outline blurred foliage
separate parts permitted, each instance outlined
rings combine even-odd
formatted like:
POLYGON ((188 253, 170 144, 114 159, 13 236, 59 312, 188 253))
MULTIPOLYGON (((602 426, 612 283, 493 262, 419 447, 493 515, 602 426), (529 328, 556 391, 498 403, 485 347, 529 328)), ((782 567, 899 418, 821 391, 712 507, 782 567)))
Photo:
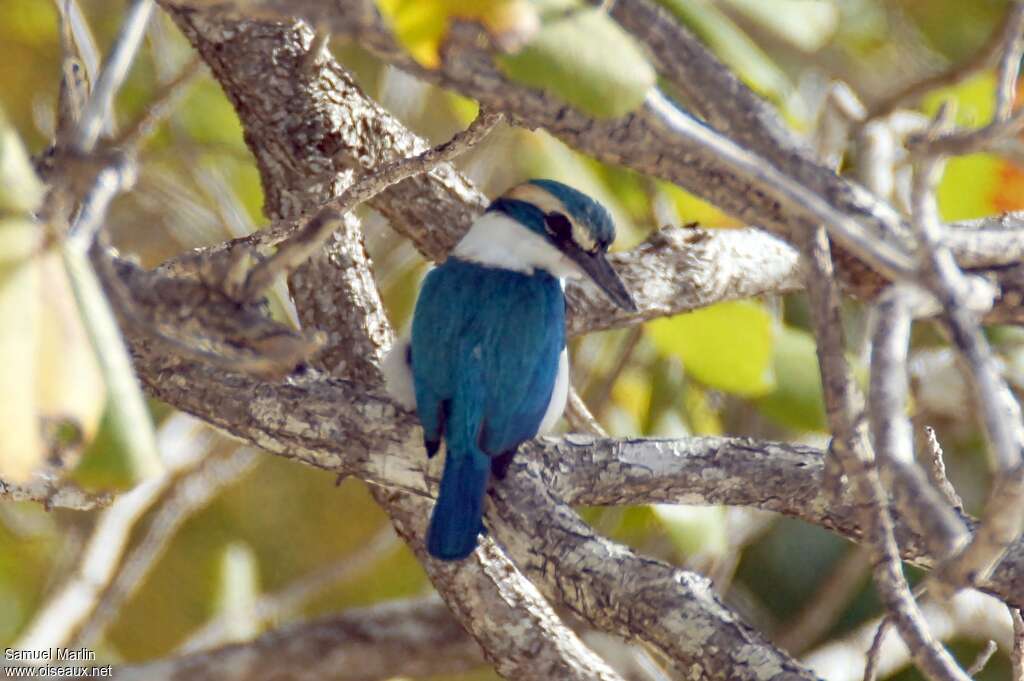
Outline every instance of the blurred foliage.
POLYGON ((498 41, 527 39, 539 28, 538 8, 526 0, 438 0, 434 2, 418 2, 414 0, 378 0, 377 5, 389 22, 398 39, 414 58, 428 68, 436 68, 440 65, 442 45, 449 26, 454 21, 477 21, 498 41))
POLYGON ((30 219, 31 213, 37 209, 43 197, 43 188, 33 171, 23 145, 0 110, 0 319, 5 320, 0 330, 0 354, 9 364, 0 374, 0 468, 0 476, 23 482, 37 466, 44 453, 44 443, 38 426, 41 411, 38 407, 37 370, 40 363, 37 350, 40 329, 42 276, 40 259, 36 255, 42 242, 41 235, 30 219))
POLYGON ((761 94, 774 100, 782 99, 791 86, 785 73, 716 3, 685 0, 661 0, 663 4, 710 46, 714 49, 723 61, 729 66, 750 86, 761 94))
POLYGON ((678 358, 691 376, 714 388, 741 396, 751 397, 765 394, 775 386, 775 379, 771 363, 773 340, 773 322, 769 313, 762 305, 752 301, 735 301, 716 304, 687 314, 652 321, 647 324, 647 330, 655 346, 661 354, 678 358))
POLYGON ((522 0, 443 0, 435 2, 420 2, 416 0, 379 0, 378 5, 391 24, 401 42, 420 63, 430 68, 439 67, 448 27, 455 21, 477 20, 505 52, 497 62, 507 75, 528 85, 549 90, 590 115, 612 117, 624 114, 638 107, 655 81, 655 73, 635 41, 601 10, 574 0, 549 0, 529 2, 522 0))
MULTIPOLYGON (((135 478, 108 397, 109 390, 58 251, 39 244, 58 241, 25 218, 38 199, 17 140, 38 155, 52 134, 59 68, 57 17, 53 4, 36 0, 0 1, 0 99, 8 124, 0 126, 0 353, 7 369, 0 373, 0 465, 13 461, 4 445, 46 436, 83 484, 101 488, 128 486, 135 478), (26 427, 40 412, 55 421, 48 432, 26 427)), ((737 301, 624 330, 589 335, 572 341, 573 380, 608 430, 618 435, 680 436, 725 434, 823 443, 825 421, 815 351, 801 297, 782 300, 737 301)), ((209 619, 278 591, 330 565, 354 559, 389 524, 363 485, 267 455, 255 469, 186 521, 110 630, 100 649, 112 659, 139 660, 169 654, 209 619)), ((843 79, 870 102, 971 55, 984 44, 1005 8, 1004 0, 964 3, 957 0, 660 0, 749 84, 773 103, 796 130, 810 131, 827 82, 843 79)), ((115 202, 108 227, 117 246, 149 266, 190 248, 245 234, 263 224, 261 188, 235 113, 215 82, 203 74, 142 150, 137 188, 115 202)), ((405 46, 428 69, 438 66, 446 32, 454 20, 480 20, 501 50, 500 67, 517 81, 547 90, 594 116, 619 116, 637 107, 656 79, 644 53, 597 8, 572 0, 377 0, 405 46)), ((582 509, 598 531, 653 555, 717 574, 731 605, 770 634, 786 628, 847 548, 836 536, 792 520, 775 521, 760 532, 747 531, 755 520, 730 508, 655 507, 582 509), (734 571, 727 568, 739 537, 750 537, 734 571)), ((542 131, 502 128, 458 164, 491 197, 528 176, 546 176, 575 185, 605 203, 618 225, 617 249, 630 248, 664 225, 740 226, 735 219, 673 185, 589 158, 542 131)), ((0 503, 0 646, 13 643, 47 595, 66 576, 94 522, 94 514, 46 513, 38 505, 0 503)), ((365 90, 412 129, 438 143, 473 118, 476 104, 385 67, 356 44, 331 46, 365 90)), ((978 155, 951 161, 938 192, 945 219, 969 218, 1024 207, 1024 171, 1003 157, 978 155)), ((387 549, 312 599, 294 616, 309 616, 421 593, 430 585, 407 548, 387 549)), ((115 131, 126 127, 186 64, 192 51, 167 18, 158 15, 117 104, 115 131)), ((360 209, 375 270, 393 325, 405 328, 426 263, 371 210, 360 209)), ((983 498, 987 477, 978 426, 958 412, 929 415, 945 446, 950 474, 970 509, 983 498)), ((955 99, 959 124, 977 126, 991 119, 993 75, 984 72, 919 104, 929 114, 945 99, 955 99)), ((101 52, 110 45, 124 6, 114 0, 82 0, 81 5, 101 52)), ((822 638, 851 630, 879 611, 873 590, 865 585, 822 638)), ((851 303, 846 319, 854 362, 865 331, 864 310, 851 303)), ((1019 333, 992 334, 1013 367, 1024 363, 1019 333)), ((291 305, 279 287, 270 300, 275 317, 293 319, 291 305)), ((938 347, 942 337, 917 329, 916 348, 938 347)), ((996 679, 1006 662, 998 658, 979 678, 996 679)), ((236 445, 214 437, 204 455, 236 445)), ((169 408, 150 403, 156 423, 163 423, 169 408)), ((961 641, 956 648, 969 660, 975 642, 961 641)), ((234 638, 256 633, 241 621, 234 638)))
POLYGON ((655 82, 655 72, 634 40, 598 7, 582 8, 569 6, 565 8, 553 8, 565 13, 561 18, 544 22, 539 31, 517 52, 502 56, 498 63, 507 75, 527 85, 551 91, 585 112, 598 117, 621 116, 637 108, 655 82), (609 59, 608 54, 615 54, 615 59, 609 59))

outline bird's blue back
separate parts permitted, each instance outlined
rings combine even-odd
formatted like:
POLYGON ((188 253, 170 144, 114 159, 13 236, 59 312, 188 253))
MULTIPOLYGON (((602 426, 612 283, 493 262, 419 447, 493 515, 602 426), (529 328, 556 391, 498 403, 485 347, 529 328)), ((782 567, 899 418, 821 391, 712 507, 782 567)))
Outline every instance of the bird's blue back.
POLYGON ((445 420, 464 420, 472 409, 478 422, 464 424, 479 428, 476 442, 489 457, 499 455, 535 436, 548 406, 558 370, 559 356, 565 345, 565 303, 559 280, 540 270, 528 275, 450 258, 427 275, 416 306, 412 332, 412 364, 418 412, 428 441, 438 441, 445 430, 445 420), (480 403, 476 406, 452 402, 461 396, 480 403))
POLYGON ((427 275, 416 305, 412 329, 411 360, 418 415, 422 424, 428 453, 434 452, 443 436, 446 444, 445 470, 428 537, 428 551, 439 558, 458 559, 472 553, 481 524, 483 496, 490 470, 490 458, 513 452, 520 443, 536 435, 550 402, 565 341, 565 301, 558 279, 539 269, 530 275, 450 258, 427 275))

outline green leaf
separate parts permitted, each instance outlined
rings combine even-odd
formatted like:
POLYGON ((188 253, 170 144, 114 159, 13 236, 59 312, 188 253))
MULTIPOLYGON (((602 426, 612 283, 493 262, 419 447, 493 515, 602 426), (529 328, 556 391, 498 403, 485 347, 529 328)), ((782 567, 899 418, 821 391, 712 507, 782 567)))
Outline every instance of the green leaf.
POLYGON ((825 426, 825 412, 814 338, 805 331, 783 327, 777 335, 773 360, 774 372, 779 379, 773 391, 756 401, 758 406, 765 415, 783 425, 800 430, 823 430, 825 426))
POLYGON ((773 320, 763 305, 753 301, 733 301, 718 304, 675 317, 652 321, 646 325, 647 332, 658 351, 665 356, 674 356, 681 360, 687 373, 709 386, 731 393, 749 397, 763 395, 772 389, 775 383, 772 364, 773 320))
POLYGON ((950 159, 947 163, 936 193, 941 217, 945 221, 968 220, 994 214, 997 210, 993 200, 996 194, 995 189, 999 187, 1004 163, 991 154, 971 154, 950 159))
POLYGON ((160 472, 163 466, 158 456, 153 424, 112 310, 87 257, 71 244, 65 244, 62 248, 63 259, 82 318, 101 368, 107 388, 108 401, 105 419, 109 421, 117 445, 115 449, 124 458, 131 480, 135 482, 160 472))
POLYGON ((631 37, 599 8, 583 8, 570 11, 559 18, 544 24, 532 39, 516 54, 499 56, 496 61, 506 75, 525 84, 552 92, 582 111, 596 117, 618 117, 636 109, 656 82, 655 71, 631 37))
MULTIPOLYGON (((973 219, 1016 207, 1015 205, 997 206, 996 202, 1001 184, 1004 163, 993 154, 971 154, 950 159, 946 165, 942 179, 936 192, 941 216, 944 221, 973 219)), ((990 72, 983 72, 960 83, 934 91, 924 99, 922 109, 931 117, 944 102, 952 100, 956 105, 956 124, 966 127, 977 127, 989 124, 994 114, 995 75, 990 72)), ((1016 198, 1011 188, 1011 196, 1006 198, 1016 198)))

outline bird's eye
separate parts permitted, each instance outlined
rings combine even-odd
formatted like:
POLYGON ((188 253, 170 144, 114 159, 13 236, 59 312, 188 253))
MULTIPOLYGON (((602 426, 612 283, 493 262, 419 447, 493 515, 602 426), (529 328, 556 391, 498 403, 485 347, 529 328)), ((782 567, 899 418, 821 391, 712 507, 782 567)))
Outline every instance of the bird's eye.
POLYGON ((558 240, 562 241, 571 239, 572 233, 572 225, 568 218, 563 214, 558 212, 552 212, 545 215, 545 223, 547 231, 558 240))

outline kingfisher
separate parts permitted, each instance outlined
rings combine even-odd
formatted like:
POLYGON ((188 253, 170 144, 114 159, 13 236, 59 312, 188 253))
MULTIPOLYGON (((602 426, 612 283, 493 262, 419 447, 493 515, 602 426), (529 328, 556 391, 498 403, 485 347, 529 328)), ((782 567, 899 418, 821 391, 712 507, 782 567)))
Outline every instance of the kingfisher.
POLYGON ((473 552, 481 531, 484 496, 491 475, 501 480, 519 444, 552 429, 564 410, 570 383, 566 345, 564 280, 590 278, 618 307, 635 312, 635 302, 605 256, 616 234, 612 218, 603 206, 582 192, 552 179, 533 179, 516 186, 490 204, 444 262, 427 273, 416 302, 409 339, 397 342, 384 365, 389 390, 398 401, 415 410, 422 426, 427 457, 436 455, 443 439, 446 452, 438 499, 432 511, 427 538, 428 554, 442 560, 461 560, 473 552))

